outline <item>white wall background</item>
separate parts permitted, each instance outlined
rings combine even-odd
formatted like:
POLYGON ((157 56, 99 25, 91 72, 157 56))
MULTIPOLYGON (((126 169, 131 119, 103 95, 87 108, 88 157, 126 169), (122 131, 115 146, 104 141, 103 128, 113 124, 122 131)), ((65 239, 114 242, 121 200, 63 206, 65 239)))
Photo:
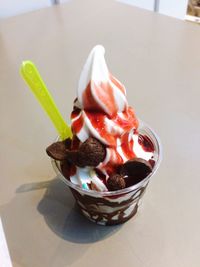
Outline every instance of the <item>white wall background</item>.
POLYGON ((185 18, 187 8, 188 0, 160 0, 159 5, 159 13, 164 14, 170 16, 176 17, 177 18, 184 19, 184 16, 185 18))
POLYGON ((4 18, 21 14, 31 11, 39 9, 50 6, 57 2, 60 3, 62 3, 70 1, 71 0, 0 0, 0 18, 4 18))
POLYGON ((49 6, 51 5, 51 1, 49 0, 0 0, 0 18, 3 18, 16 15, 19 14, 34 10, 49 6))
MULTIPOLYGON (((181 19, 185 18, 188 0, 118 0, 116 1, 121 2, 125 4, 128 4, 153 11, 154 11, 156 5, 155 5, 157 2, 157 12, 170 16, 176 17, 181 19)), ((24 13, 30 11, 50 6, 55 3, 62 3, 70 1, 74 1, 72 0, 0 0, 0 18, 4 18, 24 13)))
POLYGON ((142 8, 146 8, 145 9, 153 11, 154 9, 154 0, 118 0, 118 2, 122 2, 123 3, 128 4, 142 8))
POLYGON ((187 8, 188 0, 118 0, 118 1, 123 3, 132 5, 150 10, 155 11, 155 10, 160 13, 166 15, 174 17, 181 19, 184 19, 185 17, 187 8))

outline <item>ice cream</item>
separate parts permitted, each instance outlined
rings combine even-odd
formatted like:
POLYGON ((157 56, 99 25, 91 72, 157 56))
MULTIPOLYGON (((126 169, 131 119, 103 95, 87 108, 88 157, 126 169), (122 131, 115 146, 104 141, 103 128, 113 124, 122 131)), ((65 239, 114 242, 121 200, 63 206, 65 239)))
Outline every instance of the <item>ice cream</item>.
POLYGON ((73 109, 71 116, 71 127, 73 134, 73 139, 62 142, 56 144, 47 148, 47 153, 54 158, 62 161, 62 170, 67 179, 84 189, 104 192, 116 190, 131 186, 145 178, 150 174, 154 166, 154 145, 146 135, 142 135, 138 130, 139 122, 132 107, 128 105, 125 86, 119 81, 109 72, 104 56, 105 50, 100 44, 93 48, 88 57, 81 73, 77 91, 77 97, 74 102, 73 109), (55 151, 62 154, 60 158, 55 158, 55 151))
POLYGON ((124 85, 115 78, 108 70, 104 57, 105 49, 99 45, 93 48, 82 70, 77 90, 77 96, 73 104, 73 109, 71 115, 71 126, 67 125, 60 113, 34 64, 30 61, 23 62, 20 70, 23 77, 53 123, 59 135, 58 139, 46 149, 47 154, 52 158, 52 165, 57 175, 71 191, 82 213, 89 219, 99 224, 110 225, 122 223, 127 221, 136 214, 142 197, 151 178, 158 168, 161 158, 161 146, 158 137, 150 127, 140 120, 138 120, 132 107, 129 106, 126 96, 126 91, 124 85))

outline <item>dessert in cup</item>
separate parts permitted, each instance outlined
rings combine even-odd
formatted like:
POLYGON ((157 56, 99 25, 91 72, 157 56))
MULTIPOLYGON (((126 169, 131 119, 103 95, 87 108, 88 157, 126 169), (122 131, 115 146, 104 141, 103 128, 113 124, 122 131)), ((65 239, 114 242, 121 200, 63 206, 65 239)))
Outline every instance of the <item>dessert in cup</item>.
POLYGON ((138 119, 133 108, 128 104, 125 86, 109 72, 104 56, 105 51, 102 45, 98 45, 93 48, 88 57, 81 73, 77 91, 77 96, 73 104, 73 108, 71 114, 71 127, 64 125, 63 121, 59 124, 61 116, 57 116, 57 121, 52 119, 52 113, 47 112, 57 128, 59 135, 58 139, 46 149, 47 154, 52 158, 52 163, 55 170, 58 175, 71 190, 82 213, 89 219, 100 224, 106 225, 110 225, 122 223, 128 220, 135 215, 138 209, 139 203, 145 191, 150 179, 155 173, 159 166, 161 159, 161 145, 159 139, 152 129, 143 122, 138 119))

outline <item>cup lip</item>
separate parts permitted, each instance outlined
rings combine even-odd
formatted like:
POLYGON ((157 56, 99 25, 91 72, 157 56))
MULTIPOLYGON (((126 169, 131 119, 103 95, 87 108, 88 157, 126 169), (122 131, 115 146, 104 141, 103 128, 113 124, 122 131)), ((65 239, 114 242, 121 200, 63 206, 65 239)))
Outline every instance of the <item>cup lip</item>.
MULTIPOLYGON (((51 162, 54 170, 58 176, 66 185, 82 194, 91 195, 89 196, 98 197, 109 197, 121 195, 137 190, 139 188, 151 178, 157 171, 159 167, 162 160, 162 147, 160 139, 153 129, 147 124, 143 121, 139 120, 139 129, 145 128, 149 131, 151 136, 153 137, 155 142, 155 146, 157 147, 157 152, 158 158, 155 164, 151 173, 144 179, 138 183, 129 187, 120 190, 112 191, 97 191, 85 189, 81 188, 80 186, 73 183, 65 177, 64 176, 60 170, 58 166, 58 161, 55 160, 51 158, 51 162)), ((56 140, 60 139, 58 137, 56 140)))

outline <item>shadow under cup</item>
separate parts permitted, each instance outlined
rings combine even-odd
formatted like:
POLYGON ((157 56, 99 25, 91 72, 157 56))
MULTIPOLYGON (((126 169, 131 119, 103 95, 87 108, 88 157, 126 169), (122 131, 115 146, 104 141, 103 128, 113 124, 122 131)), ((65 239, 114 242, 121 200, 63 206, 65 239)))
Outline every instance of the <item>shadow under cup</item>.
POLYGON ((137 212, 140 201, 145 192, 147 186, 151 178, 157 170, 160 164, 162 155, 161 150, 161 145, 160 141, 158 137, 151 128, 144 123, 140 121, 139 134, 145 135, 150 139, 154 146, 155 151, 154 156, 155 164, 151 173, 144 179, 138 183, 134 185, 124 189, 115 191, 105 192, 98 192, 96 191, 83 189, 79 186, 72 183, 66 178, 62 175, 60 167, 60 162, 52 160, 52 165, 58 176, 70 189, 83 215, 92 221, 102 225, 113 225, 123 223, 125 222, 135 215, 137 212))

